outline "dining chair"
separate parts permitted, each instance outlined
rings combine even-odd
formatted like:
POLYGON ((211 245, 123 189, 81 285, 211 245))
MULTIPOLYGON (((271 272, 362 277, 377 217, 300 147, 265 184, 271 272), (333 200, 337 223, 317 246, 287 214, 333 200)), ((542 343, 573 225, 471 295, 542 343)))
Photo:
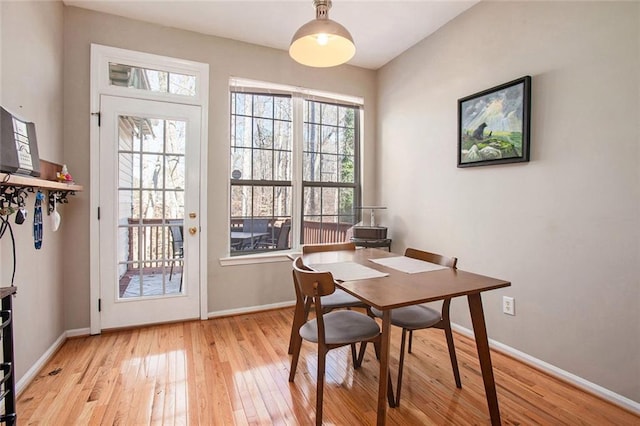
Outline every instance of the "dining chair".
MULTIPOLYGON (((322 304, 325 312, 329 312, 335 309, 347 309, 356 307, 365 309, 369 312, 370 307, 359 299, 353 296, 341 289, 337 288, 333 293, 322 298, 322 304)), ((303 254, 332 251, 349 250, 355 250, 357 246, 352 242, 345 242, 343 243, 317 244, 311 245, 303 245, 302 250, 303 254)), ((289 355, 293 353, 294 340, 298 337, 296 327, 301 323, 294 320, 290 336, 290 341, 288 351, 289 355)), ((306 320, 306 316, 311 308, 312 298, 307 298, 304 302, 305 309, 304 320, 306 320)), ((378 348, 376 348, 376 356, 378 353, 378 348)))
MULTIPOLYGON (((450 308, 451 298, 444 300, 441 311, 437 311, 425 304, 415 305, 392 309, 391 314, 391 324, 402 328, 402 336, 398 372, 397 387, 394 406, 399 406, 401 392, 406 339, 408 331, 409 336, 408 353, 411 353, 412 345, 413 331, 428 328, 436 328, 444 330, 446 338, 455 381, 457 388, 462 388, 461 383, 454 343, 450 320, 450 308)), ((444 256, 407 247, 404 256, 456 269, 457 258, 444 256)), ((375 316, 382 318, 383 312, 372 307, 371 311, 375 316)))
MULTIPOLYGON (((332 294, 336 290, 333 275, 329 272, 317 272, 306 269, 300 256, 293 262, 293 273, 297 297, 312 299, 315 306, 315 318, 307 321, 300 327, 299 332, 302 339, 318 344, 316 408, 316 425, 322 425, 323 396, 326 356, 329 350, 349 345, 351 350, 354 368, 357 369, 361 366, 367 342, 373 342, 379 346, 381 339, 380 327, 374 319, 364 314, 354 311, 345 310, 326 312, 323 306, 323 298, 332 294), (361 343, 360 352, 356 358, 356 345, 359 341, 361 343)), ((291 363, 289 381, 294 382, 300 352, 299 347, 294 352, 291 363)))

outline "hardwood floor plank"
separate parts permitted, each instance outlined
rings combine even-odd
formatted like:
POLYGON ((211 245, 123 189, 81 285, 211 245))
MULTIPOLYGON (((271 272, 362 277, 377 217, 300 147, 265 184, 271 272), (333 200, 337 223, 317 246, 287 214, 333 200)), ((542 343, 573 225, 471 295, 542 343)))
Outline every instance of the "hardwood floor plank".
MULTIPOLYGON (((312 425, 315 421, 317 347, 307 342, 302 345, 300 360, 294 383, 288 381, 291 358, 287 352, 293 309, 283 309, 246 315, 147 327, 69 339, 17 399, 19 424, 136 425, 144 424, 243 425, 312 425)), ((401 407, 388 410, 388 425, 477 425, 490 423, 485 394, 474 342, 469 337, 454 334, 463 388, 456 389, 443 332, 431 329, 414 333, 413 353, 406 356, 401 407)), ((491 352, 502 420, 504 425, 639 425, 640 417, 497 352, 491 352)), ((327 358, 324 407, 324 423, 338 425, 375 424, 379 367, 372 347, 368 348, 362 367, 354 372, 349 347, 330 351, 327 358)), ((399 352, 400 330, 391 329, 391 369, 395 381, 399 352)))
POLYGON ((234 416, 230 398, 230 392, 227 386, 223 372, 230 368, 227 361, 223 362, 219 355, 216 342, 213 336, 213 331, 214 327, 206 326, 207 322, 201 322, 200 330, 203 334, 203 341, 207 346, 207 352, 208 356, 202 366, 205 379, 205 394, 199 396, 210 401, 210 408, 209 412, 212 418, 220 419, 221 424, 233 424, 234 416))

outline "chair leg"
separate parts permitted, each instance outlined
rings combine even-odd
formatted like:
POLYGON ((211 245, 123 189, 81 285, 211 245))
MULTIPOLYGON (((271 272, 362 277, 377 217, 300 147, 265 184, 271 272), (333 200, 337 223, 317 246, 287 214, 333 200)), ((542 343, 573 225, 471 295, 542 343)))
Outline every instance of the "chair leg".
POLYGON ((324 387, 325 365, 327 351, 323 348, 319 348, 318 353, 317 385, 316 406, 316 426, 322 426, 323 410, 323 391, 324 387))
POLYGON ((294 314, 291 327, 289 344, 288 347, 288 354, 293 354, 296 343, 300 344, 301 338, 298 331, 304 322, 304 315, 305 317, 304 307, 297 303, 294 310, 294 314))
POLYGON ((396 406, 395 397, 394 397, 392 380, 391 379, 391 372, 389 371, 387 378, 388 383, 387 386, 387 395, 388 403, 391 408, 395 408, 396 406))
POLYGON ((294 353, 294 349, 296 342, 301 345, 301 338, 299 334, 299 330, 302 325, 306 322, 311 307, 312 301, 311 299, 307 299, 302 306, 297 302, 294 312, 294 316, 291 329, 288 350, 288 354, 294 353))
MULTIPOLYGON (((400 400, 402 383, 403 373, 403 369, 405 352, 405 348, 407 329, 403 328, 402 333, 401 347, 401 351, 399 360, 398 375, 397 388, 395 402, 395 406, 398 407, 400 400)), ((411 336, 411 331, 409 331, 409 335, 411 336)))
MULTIPOLYGON (((380 360, 380 346, 378 341, 374 341, 374 346, 376 358, 378 360, 380 360)), ((373 313, 370 306, 366 306, 366 314, 371 318, 375 320, 377 318, 376 317, 373 313)))
POLYGON ((352 363, 354 367, 354 369, 357 369, 359 367, 358 363, 358 359, 356 345, 357 344, 354 343, 350 344, 352 359, 352 363))
POLYGON ((409 330, 409 340, 408 349, 408 353, 412 353, 412 346, 413 334, 413 330, 409 330))
POLYGON ((300 353, 302 340, 301 337, 293 342, 293 346, 292 351, 293 355, 292 357, 290 370, 289 381, 293 383, 296 371, 300 353))
POLYGON ((374 346, 376 358, 379 362, 380 358, 380 344, 377 340, 375 343, 374 341, 374 346))
POLYGON ((288 354, 292 354, 293 352, 294 343, 295 337, 295 325, 296 327, 295 318, 295 313, 294 315, 294 320, 292 323, 292 325, 290 333, 290 338, 288 346, 288 354))
POLYGON ((453 337, 452 331, 450 323, 447 323, 444 327, 445 334, 448 346, 449 353, 455 380, 456 386, 457 388, 461 388, 461 381, 458 366, 453 337))
POLYGON ((353 368, 357 369, 361 367, 364 357, 366 351, 367 343, 366 341, 360 343, 361 344, 360 349, 356 365, 355 363, 353 368))

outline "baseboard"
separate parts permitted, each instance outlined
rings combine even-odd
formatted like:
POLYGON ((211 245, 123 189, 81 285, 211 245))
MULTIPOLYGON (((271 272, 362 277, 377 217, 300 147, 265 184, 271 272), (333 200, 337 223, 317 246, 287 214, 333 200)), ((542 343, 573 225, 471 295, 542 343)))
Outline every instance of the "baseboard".
POLYGON ((66 337, 69 338, 73 337, 86 336, 90 335, 90 328, 88 327, 86 328, 67 330, 66 333, 66 337))
POLYGON ((55 353, 67 339, 67 332, 63 332, 50 347, 22 377, 16 383, 16 394, 18 397, 21 393, 35 378, 41 370, 55 353))
POLYGON ((208 319, 215 318, 237 315, 252 313, 263 311, 285 308, 291 307, 295 306, 296 301, 286 301, 272 304, 247 307, 240 308, 213 312, 208 313, 208 319))
MULTIPOLYGON (((611 391, 601 386, 586 380, 576 375, 561 369, 555 366, 497 341, 489 339, 489 344, 492 349, 505 354, 517 360, 533 367, 574 386, 599 397, 636 414, 640 415, 640 403, 637 402, 611 391)), ((473 339, 475 338, 472 330, 452 323, 452 329, 473 339)))

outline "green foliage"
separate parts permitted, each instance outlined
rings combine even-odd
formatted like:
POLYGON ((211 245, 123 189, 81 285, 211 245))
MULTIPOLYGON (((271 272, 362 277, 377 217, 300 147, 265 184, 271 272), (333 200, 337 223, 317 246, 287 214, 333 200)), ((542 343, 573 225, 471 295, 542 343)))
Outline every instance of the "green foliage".
POLYGON ((479 151, 488 145, 498 149, 507 154, 506 157, 513 157, 515 152, 516 155, 521 155, 522 149, 522 132, 505 132, 493 131, 489 137, 480 141, 475 139, 469 134, 462 134, 462 150, 469 150, 473 145, 477 145, 479 151))

